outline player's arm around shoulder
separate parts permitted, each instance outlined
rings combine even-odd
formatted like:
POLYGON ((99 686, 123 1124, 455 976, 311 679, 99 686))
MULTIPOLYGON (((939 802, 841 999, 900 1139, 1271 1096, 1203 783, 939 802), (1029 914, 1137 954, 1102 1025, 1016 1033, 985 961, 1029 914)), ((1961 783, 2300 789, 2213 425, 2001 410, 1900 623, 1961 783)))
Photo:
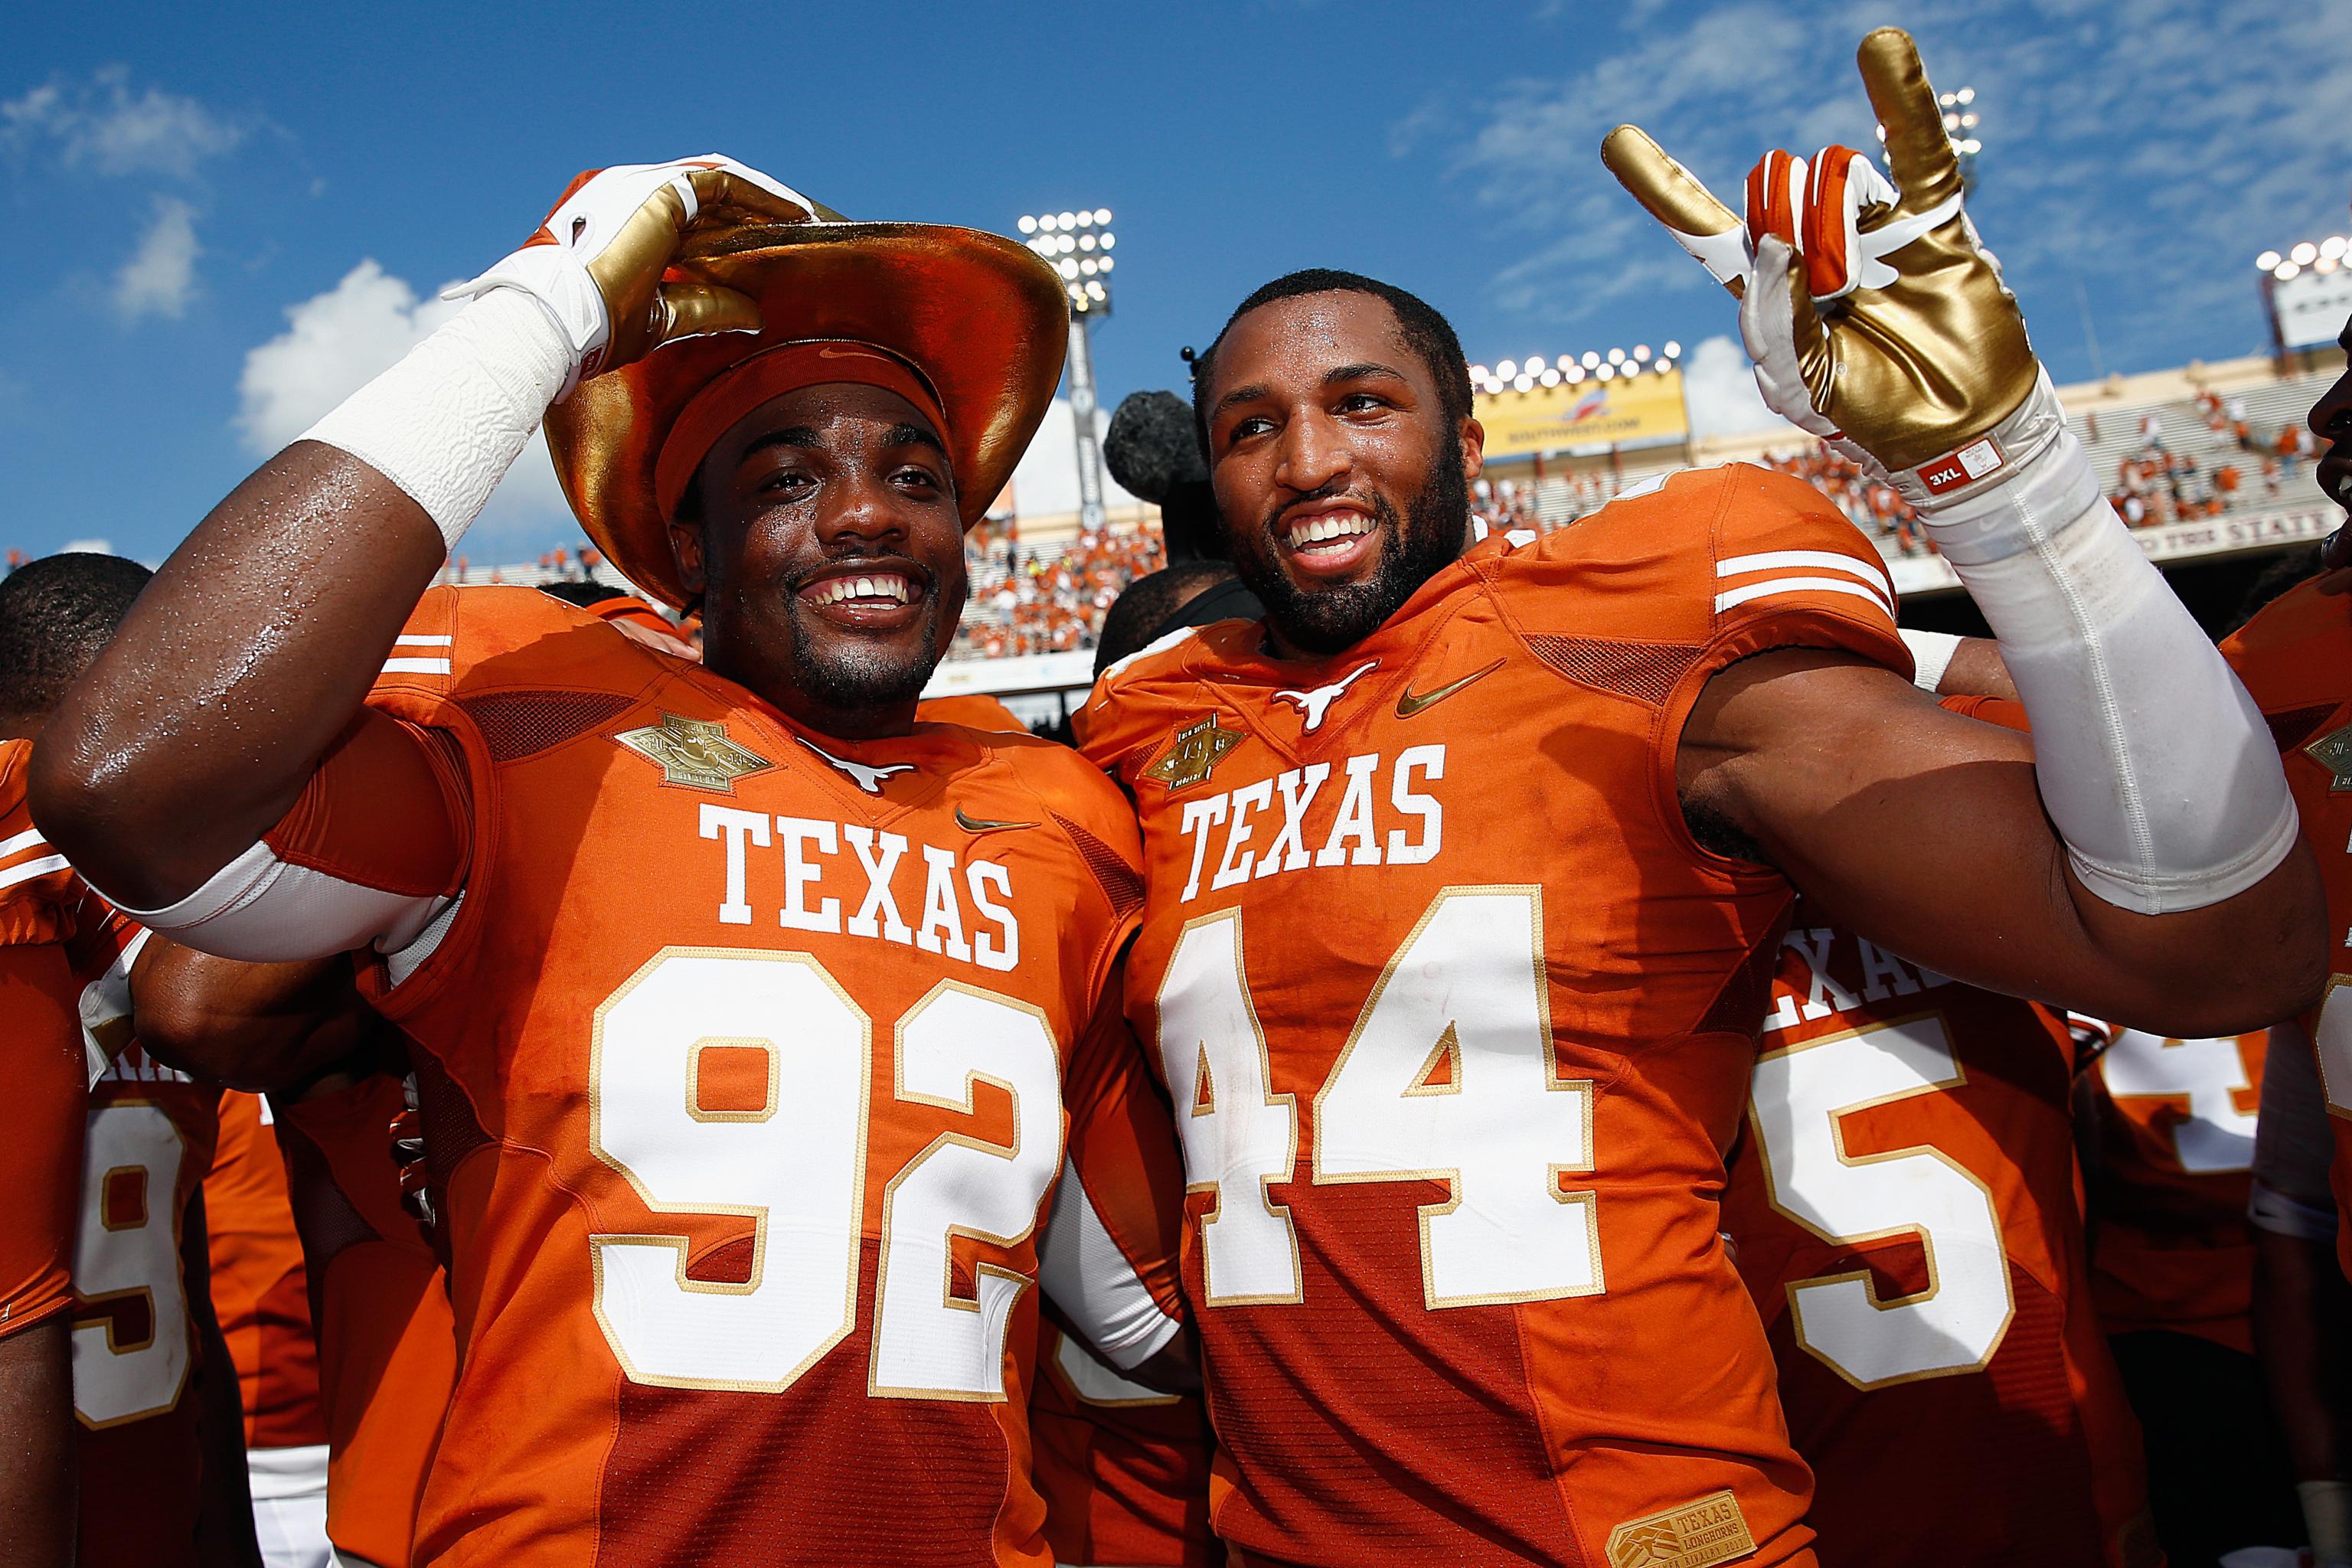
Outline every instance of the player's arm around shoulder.
POLYGON ((1708 847, 1771 864, 1854 926, 1929 967, 1992 989, 2045 999, 2173 1036, 2196 1038, 2242 1031, 2295 1012, 2315 994, 2326 969, 2315 867, 2297 850, 2244 892, 2201 908, 2152 916, 2125 910, 2084 889, 2043 808, 2030 736, 1948 710, 1886 665, 1845 651, 1785 647, 1733 662, 1706 683, 1683 728, 1675 765, 1685 816, 1708 847))

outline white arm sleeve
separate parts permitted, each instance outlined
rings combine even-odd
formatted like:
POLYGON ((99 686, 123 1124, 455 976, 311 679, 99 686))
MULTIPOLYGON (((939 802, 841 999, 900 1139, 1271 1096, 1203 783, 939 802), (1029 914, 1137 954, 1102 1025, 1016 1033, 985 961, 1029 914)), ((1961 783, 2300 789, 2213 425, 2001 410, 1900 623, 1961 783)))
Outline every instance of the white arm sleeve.
POLYGON ((2032 726, 2039 790, 2082 883, 2110 904, 2153 916, 2222 902, 2262 880, 2292 849, 2298 822, 2275 748, 2251 698, 2107 503, 2045 375, 2021 406, 1988 437, 1949 458, 1894 477, 1990 626, 2032 726))
POLYGON ((301 437, 334 446, 357 457, 400 487, 430 515, 448 547, 454 547, 522 450, 572 370, 572 350, 537 299, 511 289, 494 288, 467 306, 400 360, 318 421, 301 437))
POLYGON ((114 900, 124 914, 184 945, 215 956, 245 962, 289 962, 324 957, 372 944, 387 952, 409 946, 452 900, 445 896, 393 893, 351 882, 314 869, 281 861, 265 840, 255 844, 184 898, 161 910, 139 910, 114 900))
POLYGON ((1062 1314, 1103 1358, 1122 1370, 1133 1370, 1166 1345, 1179 1332, 1180 1323, 1165 1313, 1117 1245, 1088 1198, 1075 1164, 1066 1158, 1060 1183, 1038 1247, 1041 1284, 1062 1314))

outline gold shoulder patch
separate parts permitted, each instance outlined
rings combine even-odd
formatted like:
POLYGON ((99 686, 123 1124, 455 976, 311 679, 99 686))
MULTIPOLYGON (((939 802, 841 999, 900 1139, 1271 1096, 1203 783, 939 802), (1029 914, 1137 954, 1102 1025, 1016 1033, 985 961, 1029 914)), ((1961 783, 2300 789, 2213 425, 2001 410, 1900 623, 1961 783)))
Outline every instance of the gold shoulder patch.
POLYGON ((2331 773, 2330 793, 2352 790, 2352 725, 2346 725, 2316 739, 2303 748, 2305 753, 2331 773))
POLYGON ((1162 784, 1171 794, 1205 782, 1221 761, 1247 737, 1243 731, 1223 728, 1213 713, 1177 731, 1168 751, 1143 770, 1142 776, 1162 784))
POLYGON ((1733 1492, 1724 1489, 1683 1505, 1621 1524, 1610 1535, 1605 1547, 1611 1568, 1708 1568, 1752 1554, 1757 1549, 1733 1492))
POLYGON ((732 780, 772 767, 772 763, 730 740, 723 722, 693 720, 664 711, 658 723, 615 734, 616 742, 660 766, 666 784, 731 794, 732 780))

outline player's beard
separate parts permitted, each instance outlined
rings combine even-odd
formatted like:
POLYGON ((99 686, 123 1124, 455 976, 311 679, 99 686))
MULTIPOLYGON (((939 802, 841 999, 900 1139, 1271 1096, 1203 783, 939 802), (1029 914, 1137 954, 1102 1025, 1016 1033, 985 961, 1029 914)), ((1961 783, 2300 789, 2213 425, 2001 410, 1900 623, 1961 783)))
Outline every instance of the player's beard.
POLYGON ((892 706, 919 699, 940 659, 939 636, 941 597, 936 577, 914 562, 901 560, 891 564, 927 582, 917 651, 875 645, 863 638, 821 624, 816 613, 793 598, 787 602, 794 630, 791 672, 795 688, 812 703, 838 711, 892 706))
POLYGON ((1280 569, 1280 512, 1264 527, 1260 552, 1236 552, 1236 573, 1265 605, 1267 616, 1286 641, 1304 651, 1328 655, 1343 651, 1378 630, 1423 584, 1460 556, 1466 542, 1469 508, 1467 480, 1456 444, 1448 441, 1435 453, 1429 479, 1400 519, 1392 502, 1376 491, 1369 499, 1382 542, 1381 558, 1368 576, 1344 585, 1302 589, 1280 569))

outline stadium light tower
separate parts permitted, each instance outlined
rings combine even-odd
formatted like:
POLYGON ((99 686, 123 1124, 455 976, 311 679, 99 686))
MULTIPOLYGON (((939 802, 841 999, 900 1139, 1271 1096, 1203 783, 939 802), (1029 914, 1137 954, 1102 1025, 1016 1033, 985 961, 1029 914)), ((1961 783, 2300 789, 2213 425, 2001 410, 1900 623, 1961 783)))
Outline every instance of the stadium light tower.
POLYGON ((1097 403, 1091 364, 1089 330, 1092 320, 1111 313, 1110 275, 1114 268, 1115 239, 1109 208, 1022 216, 1017 226, 1028 247, 1046 260, 1063 279, 1072 314, 1067 363, 1079 480, 1081 529, 1090 534, 1105 526, 1103 466, 1094 422, 1097 403))
MULTIPOLYGON (((1977 93, 1971 85, 1937 94, 1944 128, 1960 171, 1965 193, 1973 195, 1976 180, 1976 158, 1982 150, 1980 113, 1976 106, 1977 93)), ((1883 145, 1887 138, 1884 124, 1876 128, 1877 138, 1883 145)), ((1887 162, 1882 151, 1881 163, 1887 162)))

